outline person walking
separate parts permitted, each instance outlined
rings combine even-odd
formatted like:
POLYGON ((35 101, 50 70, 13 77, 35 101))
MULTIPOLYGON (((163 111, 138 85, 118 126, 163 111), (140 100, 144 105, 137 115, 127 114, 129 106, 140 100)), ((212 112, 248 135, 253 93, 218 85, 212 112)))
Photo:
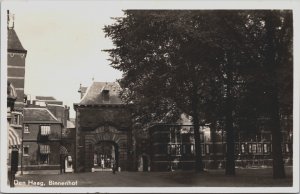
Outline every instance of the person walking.
POLYGON ((112 170, 113 174, 115 174, 116 168, 116 163, 114 159, 112 159, 113 165, 112 170))

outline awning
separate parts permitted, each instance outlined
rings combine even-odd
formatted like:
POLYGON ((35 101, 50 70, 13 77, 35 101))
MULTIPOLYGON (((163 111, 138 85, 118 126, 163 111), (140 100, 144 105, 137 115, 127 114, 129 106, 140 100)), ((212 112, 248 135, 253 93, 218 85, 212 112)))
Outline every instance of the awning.
POLYGON ((39 145, 40 153, 43 154, 49 154, 50 152, 50 146, 48 145, 39 145))
POLYGON ((9 148, 19 148, 21 144, 21 140, 16 130, 8 124, 8 129, 9 135, 8 133, 9 137, 9 148))
POLYGON ((68 155, 68 149, 67 151, 66 147, 62 146, 60 146, 59 153, 62 155, 68 155))

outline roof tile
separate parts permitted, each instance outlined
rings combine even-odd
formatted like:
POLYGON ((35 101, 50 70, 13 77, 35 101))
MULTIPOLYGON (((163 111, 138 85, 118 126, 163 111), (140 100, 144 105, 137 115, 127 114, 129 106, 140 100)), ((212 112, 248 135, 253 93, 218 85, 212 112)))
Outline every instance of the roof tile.
POLYGON ((7 46, 8 51, 12 51, 24 53, 27 53, 27 50, 24 49, 14 29, 13 28, 9 28, 8 31, 8 48, 7 46))
POLYGON ((121 89, 120 85, 116 82, 93 82, 91 86, 87 89, 86 93, 83 97, 79 104, 80 105, 93 105, 112 104, 124 104, 119 96, 119 92, 121 91, 121 89), (104 100, 102 92, 104 90, 109 90, 109 100, 107 101, 104 100))

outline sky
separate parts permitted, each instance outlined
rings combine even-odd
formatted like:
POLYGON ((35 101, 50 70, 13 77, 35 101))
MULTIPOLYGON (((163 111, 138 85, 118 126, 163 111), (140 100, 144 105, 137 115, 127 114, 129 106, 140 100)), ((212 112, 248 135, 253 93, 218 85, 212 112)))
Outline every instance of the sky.
POLYGON ((46 2, 28 1, 26 2, 17 2, 6 7, 16 16, 14 20, 15 26, 14 28, 23 46, 27 51, 25 75, 25 91, 32 99, 35 96, 52 96, 59 100, 63 101, 65 105, 71 106, 70 111, 71 117, 75 118, 75 113, 73 109, 73 103, 79 102, 80 98, 78 91, 80 84, 84 86, 89 86, 92 82, 92 80, 110 82, 122 77, 122 73, 110 67, 108 59, 108 53, 101 51, 105 49, 113 48, 112 42, 109 38, 105 38, 103 27, 112 23, 115 21, 110 17, 118 17, 124 15, 119 5, 107 2, 92 2, 84 3, 77 1, 71 3, 67 2, 53 3, 46 2))
POLYGON ((28 1, 6 1, 2 2, 2 10, 9 9, 15 16, 15 30, 19 37, 23 46, 27 51, 25 75, 25 93, 29 95, 32 99, 36 96, 52 96, 70 106, 70 115, 73 119, 75 115, 73 104, 79 102, 80 98, 78 91, 80 84, 84 86, 89 86, 92 82, 92 80, 97 81, 111 82, 122 77, 122 73, 110 67, 108 59, 108 53, 101 51, 105 49, 113 48, 112 42, 109 38, 105 38, 103 27, 110 24, 114 23, 113 17, 118 17, 123 16, 122 10, 127 9, 230 9, 271 8, 275 9, 284 8, 294 8, 292 3, 287 4, 282 1, 272 1, 272 4, 262 1, 246 1, 242 3, 237 1, 184 1, 139 1, 129 0, 125 1, 117 0, 110 1, 106 0, 92 1, 28 1))

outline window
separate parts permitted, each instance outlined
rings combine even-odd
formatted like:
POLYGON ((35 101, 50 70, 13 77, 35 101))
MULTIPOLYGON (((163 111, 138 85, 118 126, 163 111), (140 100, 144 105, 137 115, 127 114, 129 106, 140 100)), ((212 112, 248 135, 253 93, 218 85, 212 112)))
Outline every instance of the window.
POLYGON ((175 144, 171 144, 171 155, 175 155, 176 153, 176 145, 175 144))
POLYGON ((40 156, 39 158, 40 164, 49 164, 49 157, 50 151, 50 147, 51 146, 42 144, 40 145, 39 146, 39 152, 40 152, 39 156, 40 156))
POLYGON ((13 124, 18 125, 20 124, 20 115, 18 114, 16 115, 14 115, 13 124))
POLYGON ((23 147, 23 156, 28 156, 29 154, 29 146, 27 145, 23 147))
POLYGON ((243 144, 241 144, 241 153, 245 153, 245 145, 243 144))
POLYGON ((194 154, 195 149, 194 148, 194 144, 192 144, 191 147, 191 154, 194 154))
POLYGON ((49 154, 50 152, 50 146, 48 145, 40 145, 39 147, 41 155, 42 154, 49 154))
POLYGON ((249 153, 252 153, 252 144, 250 144, 249 143, 248 148, 249 153))
POLYGON ((44 136, 50 135, 50 126, 40 126, 41 135, 44 136))
POLYGON ((262 153, 262 145, 259 143, 257 146, 257 153, 262 153))
POLYGON ((210 152, 210 145, 206 145, 206 153, 209 154, 210 152))
POLYGON ((29 128, 28 124, 27 126, 26 124, 24 127, 24 133, 30 133, 29 128))
POLYGON ((181 155, 181 145, 177 144, 176 147, 176 155, 181 155))
POLYGON ((104 90, 102 91, 103 101, 107 101, 105 102, 109 101, 109 90, 104 90))
POLYGON ((264 143, 263 146, 263 151, 264 153, 268 153, 269 152, 269 148, 268 144, 264 143))
POLYGON ((252 153, 256 153, 257 145, 256 144, 252 144, 252 153))

